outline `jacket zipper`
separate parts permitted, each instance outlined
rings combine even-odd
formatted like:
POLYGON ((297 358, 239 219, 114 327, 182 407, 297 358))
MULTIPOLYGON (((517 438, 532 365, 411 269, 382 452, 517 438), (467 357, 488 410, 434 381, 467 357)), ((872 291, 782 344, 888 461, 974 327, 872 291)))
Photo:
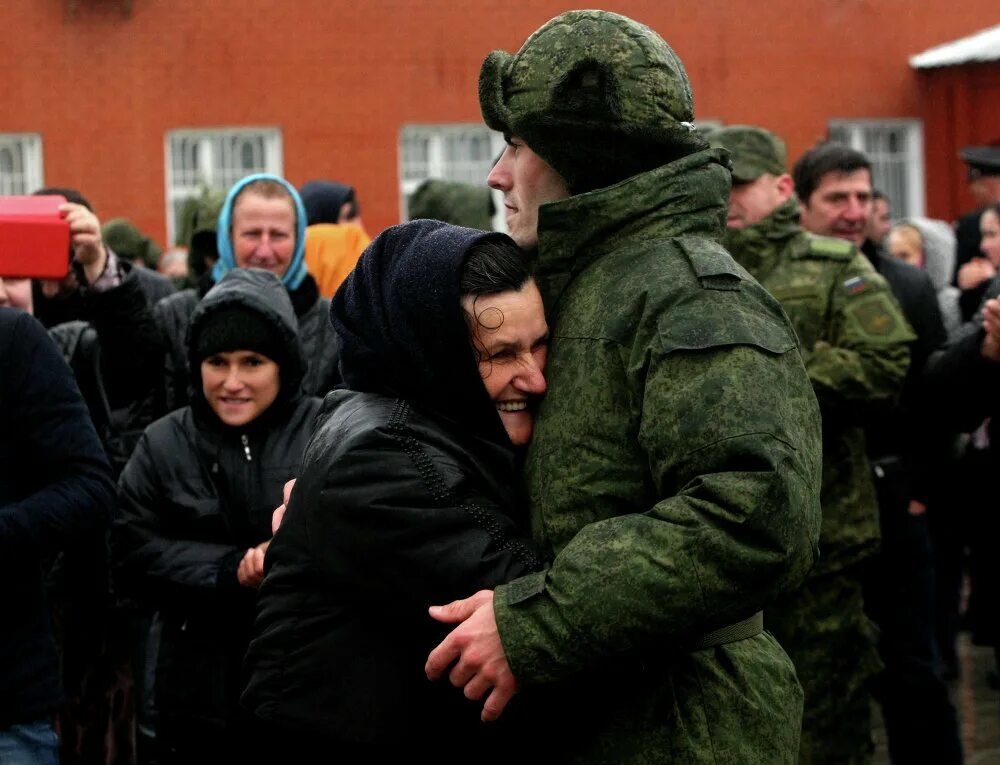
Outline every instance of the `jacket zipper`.
POLYGON ((241 439, 243 446, 245 455, 247 462, 251 462, 252 460, 251 450, 250 449, 248 436, 245 434, 241 434, 241 439))

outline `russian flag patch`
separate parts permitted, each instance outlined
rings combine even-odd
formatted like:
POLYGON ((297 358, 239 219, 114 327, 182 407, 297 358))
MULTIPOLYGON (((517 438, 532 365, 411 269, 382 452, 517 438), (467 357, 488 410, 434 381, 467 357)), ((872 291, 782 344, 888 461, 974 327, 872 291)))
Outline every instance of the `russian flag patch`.
POLYGON ((843 285, 847 293, 852 295, 860 293, 866 290, 869 287, 862 277, 857 276, 845 281, 843 285))

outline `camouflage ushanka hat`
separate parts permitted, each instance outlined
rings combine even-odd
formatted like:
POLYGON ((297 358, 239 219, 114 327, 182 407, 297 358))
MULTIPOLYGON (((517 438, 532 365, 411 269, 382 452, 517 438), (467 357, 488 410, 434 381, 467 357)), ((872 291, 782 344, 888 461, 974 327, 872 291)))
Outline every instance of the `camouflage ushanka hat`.
POLYGON ((707 142, 693 129, 693 97, 687 74, 679 57, 655 31, 624 16, 604 11, 585 10, 565 12, 549 21, 530 36, 515 55, 493 50, 482 64, 479 85, 480 107, 488 127, 521 138, 562 176, 575 194, 610 184, 707 147, 707 142))

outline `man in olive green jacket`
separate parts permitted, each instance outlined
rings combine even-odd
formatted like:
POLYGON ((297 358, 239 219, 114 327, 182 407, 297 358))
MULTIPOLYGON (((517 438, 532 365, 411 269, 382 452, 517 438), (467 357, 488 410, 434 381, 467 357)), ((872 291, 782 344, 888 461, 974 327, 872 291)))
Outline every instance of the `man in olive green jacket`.
POLYGON ((537 250, 536 276, 552 331, 548 364, 549 392, 541 407, 527 462, 533 536, 552 558, 550 569, 432 611, 440 621, 462 622, 430 656, 426 668, 431 679, 445 674, 471 698, 487 697, 482 717, 494 720, 517 689, 512 722, 535 727, 530 758, 538 761, 632 763, 794 763, 798 748, 802 693, 789 658, 762 626, 761 609, 801 583, 814 561, 819 528, 820 436, 818 408, 787 319, 776 302, 719 246, 730 180, 724 158, 692 128, 692 97, 684 66, 660 36, 630 19, 602 11, 572 11, 555 18, 531 36, 516 56, 494 51, 480 74, 480 102, 487 125, 504 132, 509 145, 489 177, 490 185, 503 191, 509 232, 522 247, 537 250))
POLYGON ((878 506, 866 452, 863 424, 873 411, 890 408, 898 397, 909 363, 909 344, 915 338, 885 281, 850 241, 810 235, 799 224, 799 202, 785 168, 785 147, 780 138, 760 127, 733 125, 710 134, 710 143, 731 153, 733 183, 725 244, 734 257, 782 304, 798 334, 807 371, 822 409, 824 446, 820 559, 801 590, 788 595, 767 611, 765 623, 793 659, 806 696, 800 763, 862 763, 871 761, 870 680, 880 666, 873 631, 864 612, 862 585, 864 563, 877 551, 879 535, 878 506))

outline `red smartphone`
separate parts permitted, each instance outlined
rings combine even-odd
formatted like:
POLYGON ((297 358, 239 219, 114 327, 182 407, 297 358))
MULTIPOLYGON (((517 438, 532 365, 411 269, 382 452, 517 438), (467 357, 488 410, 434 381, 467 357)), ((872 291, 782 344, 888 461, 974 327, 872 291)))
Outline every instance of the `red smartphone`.
POLYGON ((41 195, 37 196, 0 196, 0 277, 25 277, 49 279, 63 279, 69 271, 70 253, 69 247, 70 237, 69 224, 60 214, 58 207, 67 200, 59 195, 41 195))

